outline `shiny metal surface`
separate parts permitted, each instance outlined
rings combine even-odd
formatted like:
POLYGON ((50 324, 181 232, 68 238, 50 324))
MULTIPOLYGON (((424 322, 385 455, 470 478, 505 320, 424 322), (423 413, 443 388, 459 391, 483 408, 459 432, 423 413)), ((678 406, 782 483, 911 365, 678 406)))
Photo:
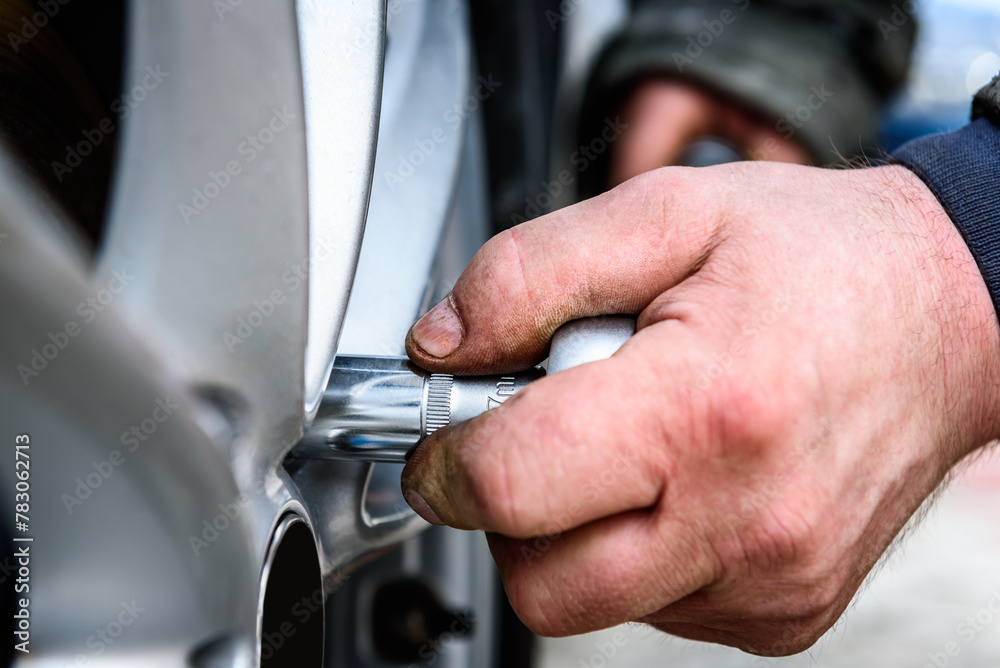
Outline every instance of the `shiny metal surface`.
MULTIPOLYGON (((484 153, 477 109, 468 106, 455 116, 448 113, 476 93, 466 3, 459 0, 404 0, 388 3, 384 78, 376 170, 361 256, 337 354, 402 355, 404 332, 434 299, 448 290, 487 236, 484 153)), ((400 464, 290 459, 287 464, 295 484, 309 504, 311 521, 322 549, 327 607, 327 667, 336 668, 383 667, 366 647, 363 610, 374 583, 384 572, 357 565, 375 550, 386 550, 406 540, 401 548, 381 558, 381 564, 413 549, 426 553, 426 563, 416 567, 418 571, 454 574, 475 568, 477 578, 442 582, 457 605, 474 608, 486 619, 494 604, 493 567, 486 549, 472 549, 464 533, 443 543, 424 532, 429 526, 408 507, 399 490, 400 464)), ((436 653, 436 667, 490 666, 496 636, 485 631, 436 653)), ((357 30, 341 49, 369 44, 371 33, 357 30)))
POLYGON ((457 377, 446 374, 429 374, 402 357, 337 356, 328 386, 312 428, 292 455, 305 459, 333 459, 374 462, 405 462, 407 453, 423 439, 438 428, 469 419, 501 404, 541 375, 541 369, 503 376, 457 377))
MULTIPOLYGON (((404 336, 424 305, 428 283, 456 195, 469 121, 475 110, 464 104, 475 91, 467 8, 461 0, 406 0, 389 5, 385 75, 376 163, 366 232, 338 354, 402 355, 404 336)), ((464 223, 475 227, 475 220, 464 223)))
POLYGON ((281 442, 295 438, 302 422, 308 285, 284 280, 288 270, 309 259, 307 169, 302 84, 295 9, 291 3, 245 4, 221 18, 211 4, 191 0, 163 3, 136 1, 131 6, 125 82, 133 80, 152 62, 170 75, 125 119, 106 235, 95 272, 101 276, 127 265, 137 277, 121 296, 121 306, 147 330, 176 375, 230 409, 235 437, 227 446, 239 479, 260 478, 262 469, 275 470, 283 458, 281 442))
MULTIPOLYGON (((327 607, 327 668, 386 668, 374 655, 366 625, 369 596, 383 579, 410 575, 429 582, 450 606, 477 611, 479 631, 473 635, 465 634, 453 643, 433 649, 435 668, 500 667, 496 659, 500 628, 494 617, 499 593, 494 566, 483 536, 429 526, 408 507, 400 491, 401 464, 373 464, 312 460, 303 471, 352 468, 368 471, 358 518, 344 530, 351 518, 331 511, 314 516, 320 539, 331 544, 323 551, 337 560, 382 540, 387 547, 407 535, 408 541, 331 584, 327 607)), ((438 178, 436 170, 416 170, 409 178, 420 186, 408 189, 408 208, 420 216, 394 217, 392 207, 374 207, 377 199, 402 197, 375 178, 363 253, 373 270, 359 273, 352 296, 352 309, 348 312, 339 352, 379 355, 404 353, 400 337, 418 316, 448 293, 469 261, 489 236, 484 145, 479 109, 468 108, 453 139, 460 143, 460 160, 455 166, 455 180, 438 178), (373 300, 388 307, 374 316, 388 319, 389 329, 383 333, 365 322, 370 310, 362 307, 373 300), (423 200, 431 192, 434 199, 451 202, 438 219, 423 215, 423 200), (406 274, 393 273, 400 281, 392 282, 377 269, 396 265, 399 258, 408 258, 406 274), (421 231, 428 236, 442 235, 439 247, 410 243, 421 231), (426 259, 410 262, 418 250, 429 258, 430 274, 420 274, 428 265, 426 259), (374 253, 379 247, 387 254, 383 258, 374 253)), ((410 85, 420 68, 396 54, 415 53, 412 34, 404 43, 406 14, 390 12, 385 91, 406 90, 405 105, 434 108, 443 120, 444 112, 437 87, 410 85)), ((458 28, 447 31, 448 40, 470 40, 463 2, 459 12, 445 12, 455 4, 430 2, 421 5, 427 14, 421 51, 436 48, 446 53, 469 54, 469 46, 455 46, 440 38, 439 23, 457 21, 458 28)), ((477 69, 472 62, 461 64, 454 98, 470 100, 475 91, 477 69)), ((409 122, 407 115, 394 112, 382 117, 382 132, 389 120, 403 124, 409 122)), ((380 161, 399 155, 385 142, 379 144, 380 161)), ((320 491, 334 497, 339 493, 333 485, 325 485, 320 491)), ((342 492, 332 503, 344 504, 350 497, 342 492)))
MULTIPOLYGON (((498 406, 546 372, 540 368, 507 375, 465 377, 425 372, 403 357, 338 356, 314 426, 293 453, 297 458, 379 462, 405 462, 409 451, 438 428, 468 420, 498 406)), ((634 334, 636 322, 632 316, 601 316, 568 322, 556 331, 551 342, 548 370, 551 374, 577 365, 610 357, 634 334)))
POLYGON ((362 2, 331 2, 327 0, 297 0, 297 11, 304 94, 308 167, 309 213, 309 259, 308 332, 305 354, 305 415, 307 422, 314 416, 329 376, 357 264, 374 167, 381 101, 386 12, 384 0, 366 0, 362 2))
MULTIPOLYGON (((308 519, 308 512, 281 466, 286 450, 298 439, 304 418, 305 358, 309 293, 307 281, 293 271, 309 263, 309 218, 305 126, 297 18, 293 3, 243 4, 221 17, 212 4, 191 0, 163 3, 136 0, 130 5, 125 82, 152 62, 170 75, 124 121, 104 249, 95 261, 98 279, 127 266, 136 278, 115 303, 152 345, 168 370, 194 399, 226 421, 227 431, 215 443, 227 460, 252 529, 251 560, 260 567, 277 520, 289 511, 308 519)), ((252 591, 256 602, 260 583, 252 591)))
POLYGON ((552 373, 590 362, 609 358, 635 333, 636 319, 632 316, 613 315, 584 318, 566 323, 556 330, 551 341, 547 372, 552 373))
MULTIPOLYGON (((371 355, 402 354, 404 333, 421 312, 432 286, 455 279, 476 250, 486 240, 481 181, 484 177, 480 140, 471 130, 476 115, 444 116, 470 94, 471 56, 465 3, 458 0, 406 0, 388 5, 385 34, 359 29, 335 51, 385 46, 385 69, 378 130, 378 148, 364 241, 337 352, 371 355), (430 138, 430 150, 421 152, 415 142, 430 138), (442 237, 451 253, 441 262, 442 237), (418 164, 409 159, 415 150, 418 164)), ((298 460, 295 464, 296 481, 307 497, 323 545, 327 580, 336 581, 341 560, 408 538, 426 527, 400 496, 398 465, 380 464, 389 469, 370 471, 370 465, 298 460), (386 509, 387 515, 367 515, 378 532, 356 519, 360 508, 386 509), (367 504, 369 498, 382 499, 381 503, 367 504)))
MULTIPOLYGON (((313 46, 330 11, 366 26, 377 3, 340 2, 325 11, 304 5, 299 15, 293 3, 243 4, 221 17, 213 4, 186 0, 171 3, 133 2, 130 13, 126 79, 152 63, 169 73, 158 92, 133 111, 124 126, 107 236, 95 271, 100 278, 126 265, 136 277, 117 305, 153 339, 158 353, 191 396, 225 419, 228 430, 216 443, 227 459, 252 531, 251 561, 260 567, 279 518, 292 511, 310 523, 309 507, 281 465, 289 448, 299 439, 305 419, 307 351, 311 278, 337 272, 339 284, 349 281, 363 224, 363 203, 333 221, 319 221, 315 229, 332 231, 334 239, 310 238, 310 213, 324 214, 321 198, 310 200, 309 167, 329 176, 333 167, 307 158, 305 97, 309 97, 311 115, 322 118, 322 84, 311 76, 309 93, 304 93, 302 66, 323 56, 313 46), (307 34, 300 54, 299 16, 314 16, 318 22, 307 34)), ((375 128, 340 148, 345 180, 351 181, 348 168, 363 171, 375 128)), ((335 329, 346 307, 346 289, 329 302, 325 329, 335 329)), ((327 75, 342 86, 359 61, 346 58, 327 75)), ((371 66, 358 67, 358 93, 375 96, 371 66)), ((382 44, 376 38, 363 52, 377 62, 382 44)))
MULTIPOLYGON (((255 525, 217 440, 225 437, 229 427, 169 373, 161 356, 127 314, 103 277, 90 275, 88 259, 65 233, 67 225, 6 154, 0 151, 0 307, 8 319, 0 330, 0 424, 8 440, 0 464, 3 522, 14 518, 14 434, 30 436, 30 523, 18 536, 29 537, 30 576, 31 654, 15 653, 16 666, 62 667, 72 665, 189 666, 205 647, 227 647, 231 666, 252 666, 255 653, 256 593, 260 567, 255 557, 255 525), (113 293, 113 299, 92 316, 81 305, 113 293), (32 362, 33 350, 46 351, 41 361, 32 362), (19 365, 37 372, 20 375, 19 365)), ((4 562, 6 588, 10 563, 4 562)))
POLYGON ((423 436, 421 419, 426 395, 426 375, 411 365, 406 358, 338 356, 335 362, 330 382, 311 430, 295 451, 296 456, 305 457, 334 458, 362 461, 405 462, 405 455, 423 436))
MULTIPOLYGON (((192 0, 163 3, 135 0, 129 3, 123 86, 150 81, 117 127, 119 148, 105 235, 92 263, 72 244, 71 226, 49 209, 6 154, 0 155, 1 303, 9 318, 2 331, 1 424, 36 438, 36 538, 39 546, 32 589, 33 649, 25 666, 134 665, 253 666, 260 659, 260 607, 267 550, 280 519, 294 513, 315 532, 317 523, 340 532, 320 542, 324 579, 334 581, 344 561, 413 535, 413 529, 387 523, 377 538, 354 526, 369 477, 367 467, 338 463, 308 499, 282 465, 308 419, 309 387, 324 388, 359 251, 377 132, 385 8, 381 0, 316 3, 208 3, 192 0), (72 322, 83 331, 42 368, 39 377, 24 382, 16 368, 72 322), (96 651, 87 641, 134 599, 143 612, 120 638, 96 651), (340 502, 327 509, 329 486, 336 486, 340 502), (351 35, 351 51, 329 49, 351 35), (85 308, 99 294, 101 308, 85 308)), ((6 461, 0 463, 5 490, 13 487, 6 461)))
POLYGON ((455 424, 475 417, 487 411, 498 407, 515 394, 525 388, 531 382, 545 374, 541 369, 535 368, 522 372, 497 376, 454 377, 453 386, 448 396, 449 416, 448 424, 455 424))
MULTIPOLYGON (((374 465, 363 462, 324 460, 304 460, 292 458, 287 465, 293 482, 302 495, 309 500, 311 526, 320 545, 324 591, 331 596, 337 595, 345 581, 355 577, 360 559, 375 552, 396 546, 424 530, 428 525, 418 518, 414 521, 414 514, 396 492, 399 487, 399 473, 396 465, 374 465), (383 467, 387 470, 381 479, 370 479, 376 470, 383 467), (368 500, 382 501, 375 505, 368 500)), ((328 613, 327 634, 336 632, 338 624, 344 621, 328 613)))

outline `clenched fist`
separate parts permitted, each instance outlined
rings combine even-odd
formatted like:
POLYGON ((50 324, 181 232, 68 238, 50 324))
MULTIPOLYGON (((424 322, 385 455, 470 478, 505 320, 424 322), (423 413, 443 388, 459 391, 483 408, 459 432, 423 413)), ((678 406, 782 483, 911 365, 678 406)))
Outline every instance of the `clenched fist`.
POLYGON ((447 299, 414 325, 407 342, 410 358, 430 371, 497 374, 542 361, 552 333, 565 321, 598 314, 638 313, 638 332, 614 357, 546 376, 496 409, 468 422, 436 433, 418 448, 403 473, 403 493, 428 521, 486 531, 513 608, 530 628, 545 635, 580 634, 630 620, 646 621, 669 633, 771 655, 793 654, 808 647, 839 618, 862 581, 910 517, 961 458, 1000 434, 1000 334, 989 294, 970 252, 936 199, 910 171, 898 166, 842 171, 769 163, 738 163, 703 169, 667 168, 647 173, 600 197, 529 222, 495 237, 479 252, 447 299))

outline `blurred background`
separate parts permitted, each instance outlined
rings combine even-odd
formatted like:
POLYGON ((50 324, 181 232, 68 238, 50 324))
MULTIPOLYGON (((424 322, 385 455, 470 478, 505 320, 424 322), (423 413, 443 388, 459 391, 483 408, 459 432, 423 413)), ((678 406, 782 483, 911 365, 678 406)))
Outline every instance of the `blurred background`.
POLYGON ((890 150, 905 140, 931 133, 956 129, 968 122, 970 99, 974 93, 1000 71, 1000 3, 990 0, 926 0, 917 4, 920 23, 911 69, 907 82, 897 101, 891 106, 882 125, 883 141, 890 150))

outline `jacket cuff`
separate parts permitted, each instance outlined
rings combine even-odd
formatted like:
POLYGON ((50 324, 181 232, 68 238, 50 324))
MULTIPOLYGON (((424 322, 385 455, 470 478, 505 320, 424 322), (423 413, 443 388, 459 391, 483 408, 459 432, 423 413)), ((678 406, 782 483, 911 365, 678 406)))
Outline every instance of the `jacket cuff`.
POLYGON ((991 295, 996 310, 1000 315, 1000 127, 987 118, 979 118, 958 131, 916 139, 905 144, 894 152, 893 159, 918 175, 935 194, 963 236, 978 265, 991 295))

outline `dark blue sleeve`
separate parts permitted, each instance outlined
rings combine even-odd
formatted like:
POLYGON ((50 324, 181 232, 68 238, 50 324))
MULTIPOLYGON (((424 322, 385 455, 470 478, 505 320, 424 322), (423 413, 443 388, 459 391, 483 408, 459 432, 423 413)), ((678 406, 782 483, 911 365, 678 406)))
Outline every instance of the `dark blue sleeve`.
POLYGON ((900 163, 913 171, 925 182, 938 198, 963 236, 983 275, 998 314, 1000 314, 1000 126, 985 116, 955 132, 916 139, 900 147, 892 156, 895 162, 900 163))

